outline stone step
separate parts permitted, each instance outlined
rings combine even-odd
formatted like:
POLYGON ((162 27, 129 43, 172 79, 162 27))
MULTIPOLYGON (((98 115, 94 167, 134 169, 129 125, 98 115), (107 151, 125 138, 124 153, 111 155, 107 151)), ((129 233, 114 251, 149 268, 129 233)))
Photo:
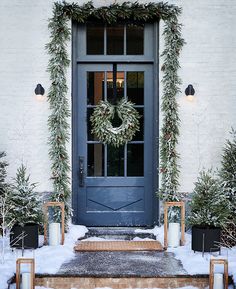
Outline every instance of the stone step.
POLYGON ((92 237, 96 237, 105 239, 110 240, 124 240, 128 241, 129 240, 133 240, 134 238, 147 239, 145 238, 156 240, 156 238, 154 234, 148 232, 142 231, 144 232, 135 232, 137 228, 124 228, 110 227, 108 228, 89 228, 89 230, 84 237, 83 237, 78 240, 86 239, 92 237))
POLYGON ((152 288, 169 289, 173 289, 188 286, 192 286, 201 289, 205 289, 209 284, 209 276, 205 275, 193 276, 171 276, 148 278, 135 277, 123 278, 101 278, 69 276, 41 276, 37 275, 35 282, 37 286, 45 286, 56 289, 78 289, 85 288, 83 289, 106 288, 118 289, 127 288, 152 288))

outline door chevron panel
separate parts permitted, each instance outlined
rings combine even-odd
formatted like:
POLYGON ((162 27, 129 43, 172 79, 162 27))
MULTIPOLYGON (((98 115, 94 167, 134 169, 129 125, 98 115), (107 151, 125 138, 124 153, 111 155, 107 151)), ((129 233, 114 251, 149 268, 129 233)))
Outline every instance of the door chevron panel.
POLYGON ((93 202, 106 208, 110 209, 114 211, 118 211, 134 204, 138 202, 142 201, 142 199, 139 199, 136 201, 126 204, 116 207, 113 206, 113 207, 107 205, 103 203, 101 203, 91 199, 89 199, 89 201, 93 202))
POLYGON ((116 212, 121 211, 127 211, 131 212, 138 211, 144 211, 144 187, 135 187, 135 195, 133 192, 134 188, 126 187, 108 187, 87 187, 87 211, 112 211, 116 212))

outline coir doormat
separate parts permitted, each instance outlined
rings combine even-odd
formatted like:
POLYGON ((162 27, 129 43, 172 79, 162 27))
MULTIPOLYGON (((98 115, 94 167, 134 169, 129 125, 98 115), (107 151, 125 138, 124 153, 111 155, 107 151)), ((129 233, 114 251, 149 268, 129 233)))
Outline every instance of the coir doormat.
POLYGON ((83 252, 88 251, 86 252, 105 251, 164 251, 163 247, 159 241, 80 241, 73 249, 77 252, 83 252))

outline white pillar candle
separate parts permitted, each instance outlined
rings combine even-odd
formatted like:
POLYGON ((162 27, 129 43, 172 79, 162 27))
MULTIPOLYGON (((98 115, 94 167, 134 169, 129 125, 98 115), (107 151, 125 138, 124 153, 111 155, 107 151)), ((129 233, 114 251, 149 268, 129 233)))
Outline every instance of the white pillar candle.
POLYGON ((224 289, 224 275, 221 273, 214 273, 214 278, 213 289, 224 289))
POLYGON ((21 289, 31 289, 31 273, 26 272, 28 273, 22 273, 22 285, 21 289))
POLYGON ((180 244, 180 224, 178 223, 169 223, 168 236, 168 246, 171 247, 178 247, 180 244))
POLYGON ((51 246, 55 246, 60 245, 60 240, 61 236, 60 229, 60 223, 50 223, 49 226, 49 245, 51 246))

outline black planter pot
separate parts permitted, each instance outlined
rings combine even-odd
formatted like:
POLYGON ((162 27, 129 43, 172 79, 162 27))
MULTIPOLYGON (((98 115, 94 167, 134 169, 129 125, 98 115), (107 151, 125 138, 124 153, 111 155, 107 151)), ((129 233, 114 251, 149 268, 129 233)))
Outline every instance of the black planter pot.
POLYGON ((18 225, 14 225, 11 231, 10 236, 10 241, 11 247, 18 248, 30 249, 34 249, 38 248, 38 240, 39 234, 38 232, 39 228, 38 224, 33 224, 29 223, 31 224, 26 224, 23 226, 18 225), (25 236, 23 241, 21 236, 25 236))
POLYGON ((220 228, 216 227, 193 226, 192 229, 192 250, 202 252, 215 252, 220 251, 221 230, 220 228))

